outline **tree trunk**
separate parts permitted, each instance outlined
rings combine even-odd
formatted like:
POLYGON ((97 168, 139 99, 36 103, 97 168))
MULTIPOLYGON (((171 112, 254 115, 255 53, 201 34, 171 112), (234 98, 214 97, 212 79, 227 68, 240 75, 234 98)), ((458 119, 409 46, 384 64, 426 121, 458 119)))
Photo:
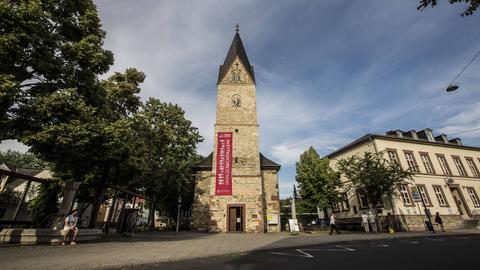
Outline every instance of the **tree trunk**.
POLYGON ((114 197, 112 198, 112 202, 110 207, 106 223, 104 229, 105 234, 108 235, 109 233, 111 221, 114 211, 117 198, 118 191, 115 191, 114 197))
POLYGON ((381 225, 380 218, 378 212, 378 206, 376 206, 374 207, 375 215, 375 219, 377 226, 378 233, 379 232, 383 232, 383 229, 381 225))
POLYGON ((99 186, 96 187, 95 196, 95 197, 92 204, 92 209, 88 228, 93 230, 96 226, 98 214, 103 200, 104 193, 106 189, 107 183, 107 175, 109 170, 109 166, 105 166, 103 172, 99 186))
POLYGON ((154 230, 155 228, 155 211, 156 199, 154 194, 152 197, 152 200, 150 204, 149 215, 149 226, 151 230, 154 230))
POLYGON ((395 226, 395 231, 400 231, 400 226, 397 219, 395 210, 395 206, 392 199, 392 196, 389 196, 390 206, 391 204, 392 213, 394 220, 394 224, 391 224, 395 226))
MULTIPOLYGON (((382 231, 381 224, 379 219, 378 210, 378 203, 374 204, 373 203, 369 203, 369 208, 370 212, 373 212, 373 214, 375 217, 375 222, 377 227, 377 231, 380 232, 382 231)), ((370 224, 370 221, 369 222, 370 224)))

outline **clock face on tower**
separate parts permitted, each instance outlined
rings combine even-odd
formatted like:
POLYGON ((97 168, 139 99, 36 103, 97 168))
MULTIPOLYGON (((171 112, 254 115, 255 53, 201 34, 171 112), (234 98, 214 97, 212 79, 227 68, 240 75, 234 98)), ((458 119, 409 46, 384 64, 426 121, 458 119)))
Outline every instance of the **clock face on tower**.
POLYGON ((239 95, 234 95, 232 98, 232 106, 235 107, 241 107, 241 100, 239 95))

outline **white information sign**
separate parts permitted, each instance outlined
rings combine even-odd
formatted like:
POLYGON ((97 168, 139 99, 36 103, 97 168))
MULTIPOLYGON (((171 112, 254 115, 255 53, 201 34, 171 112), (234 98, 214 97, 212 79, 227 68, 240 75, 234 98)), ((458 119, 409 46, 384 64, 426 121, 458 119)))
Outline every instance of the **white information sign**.
POLYGON ((298 220, 296 219, 289 219, 289 225, 291 233, 294 234, 299 233, 300 231, 298 223, 298 220))
POLYGON ((279 221, 279 215, 277 214, 268 214, 267 217, 267 223, 268 225, 272 224, 273 225, 277 225, 279 221))
POLYGON ((421 195, 416 186, 413 186, 411 189, 411 191, 412 197, 415 202, 421 202, 422 200, 421 195))

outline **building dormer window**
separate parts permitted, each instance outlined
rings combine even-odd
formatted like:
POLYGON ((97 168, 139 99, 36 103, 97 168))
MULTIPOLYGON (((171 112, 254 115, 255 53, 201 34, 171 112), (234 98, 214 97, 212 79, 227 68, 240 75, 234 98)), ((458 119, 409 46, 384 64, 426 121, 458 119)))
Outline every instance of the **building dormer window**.
POLYGON ((428 141, 434 142, 432 141, 434 141, 434 137, 433 137, 432 133, 427 131, 426 134, 428 141))

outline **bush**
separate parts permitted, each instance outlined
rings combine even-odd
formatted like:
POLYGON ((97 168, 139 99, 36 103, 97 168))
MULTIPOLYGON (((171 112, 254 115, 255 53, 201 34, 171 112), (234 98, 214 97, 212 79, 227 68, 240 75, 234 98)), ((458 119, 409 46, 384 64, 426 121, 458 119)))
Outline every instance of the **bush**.
POLYGON ((57 204, 58 198, 62 191, 62 184, 58 181, 51 180, 53 181, 41 184, 38 189, 38 195, 33 199, 29 203, 28 207, 33 223, 34 228, 43 228, 49 225, 49 221, 51 216, 58 211, 58 206, 57 204))

